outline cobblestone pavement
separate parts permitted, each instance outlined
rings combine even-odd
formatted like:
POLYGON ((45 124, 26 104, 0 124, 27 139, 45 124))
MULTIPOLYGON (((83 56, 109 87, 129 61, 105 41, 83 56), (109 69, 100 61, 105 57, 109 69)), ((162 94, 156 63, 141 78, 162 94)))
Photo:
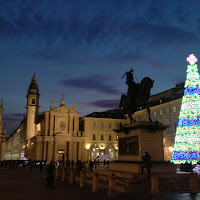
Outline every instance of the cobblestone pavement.
MULTIPOLYGON (((46 186, 44 183, 43 175, 40 176, 39 169, 35 169, 31 172, 29 168, 24 169, 19 167, 18 169, 12 170, 4 169, 0 169, 0 195, 1 199, 6 200, 46 200, 44 199, 53 200, 65 199, 70 200, 82 199, 91 200, 103 200, 108 199, 106 190, 101 190, 100 192, 94 193, 91 190, 91 188, 87 187, 81 190, 78 184, 72 185, 67 183, 63 183, 60 181, 55 181, 54 186, 50 187, 46 186)), ((195 196, 191 196, 187 193, 177 194, 179 193, 172 193, 159 195, 154 196, 146 194, 118 194, 120 195, 111 199, 122 200, 120 199, 127 200, 177 200, 200 200, 200 193, 195 196)))

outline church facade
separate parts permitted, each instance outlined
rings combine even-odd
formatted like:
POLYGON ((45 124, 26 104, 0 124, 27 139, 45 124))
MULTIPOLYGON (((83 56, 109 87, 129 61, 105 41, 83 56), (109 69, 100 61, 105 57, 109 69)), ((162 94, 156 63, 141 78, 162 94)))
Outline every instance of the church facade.
POLYGON ((60 107, 53 107, 53 103, 51 103, 50 111, 45 111, 42 115, 38 115, 39 109, 39 90, 36 82, 36 78, 34 76, 28 90, 27 99, 27 125, 26 132, 25 153, 25 157, 29 159, 38 160, 46 160, 48 163, 52 160, 65 160, 67 159, 76 161, 79 159, 84 161, 84 137, 79 130, 79 116, 81 114, 76 111, 76 106, 75 102, 73 108, 68 108, 65 104, 63 97, 61 101, 60 107))

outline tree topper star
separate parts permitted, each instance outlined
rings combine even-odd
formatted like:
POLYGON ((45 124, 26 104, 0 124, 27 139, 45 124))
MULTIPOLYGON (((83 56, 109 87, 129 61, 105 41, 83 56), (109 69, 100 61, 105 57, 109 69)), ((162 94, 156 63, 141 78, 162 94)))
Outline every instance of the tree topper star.
POLYGON ((192 65, 196 64, 198 60, 194 54, 190 54, 187 58, 188 59, 186 59, 189 64, 192 65))

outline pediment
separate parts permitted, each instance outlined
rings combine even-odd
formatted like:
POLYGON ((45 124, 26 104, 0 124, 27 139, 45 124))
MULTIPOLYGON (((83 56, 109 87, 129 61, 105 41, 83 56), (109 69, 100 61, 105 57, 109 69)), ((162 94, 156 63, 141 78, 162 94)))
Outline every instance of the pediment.
POLYGON ((74 109, 67 108, 66 106, 62 106, 60 107, 59 107, 51 111, 51 112, 56 113, 60 112, 61 113, 76 113, 76 111, 74 111, 74 109))

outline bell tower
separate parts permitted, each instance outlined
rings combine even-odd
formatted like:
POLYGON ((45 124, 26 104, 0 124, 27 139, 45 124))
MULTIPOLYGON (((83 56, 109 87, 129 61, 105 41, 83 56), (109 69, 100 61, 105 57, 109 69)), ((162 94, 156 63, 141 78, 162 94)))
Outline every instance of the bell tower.
POLYGON ((39 107, 39 91, 38 86, 36 82, 36 80, 35 73, 32 78, 31 83, 29 86, 28 90, 28 94, 26 95, 27 99, 27 107, 26 105, 27 113, 27 130, 26 134, 27 146, 31 147, 30 146, 30 139, 36 135, 36 125, 38 117, 39 107))

